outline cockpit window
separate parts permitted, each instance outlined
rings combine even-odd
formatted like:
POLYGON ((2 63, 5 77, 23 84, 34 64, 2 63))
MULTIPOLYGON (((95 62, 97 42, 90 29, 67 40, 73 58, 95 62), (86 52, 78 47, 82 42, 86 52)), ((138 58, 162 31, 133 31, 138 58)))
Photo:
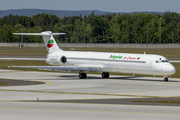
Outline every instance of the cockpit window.
POLYGON ((168 63, 169 61, 170 60, 164 59, 164 60, 161 58, 158 59, 160 60, 156 60, 156 63, 168 63))
POLYGON ((165 62, 165 60, 162 60, 162 62, 165 62))
POLYGON ((159 60, 156 60, 156 63, 159 63, 159 60))

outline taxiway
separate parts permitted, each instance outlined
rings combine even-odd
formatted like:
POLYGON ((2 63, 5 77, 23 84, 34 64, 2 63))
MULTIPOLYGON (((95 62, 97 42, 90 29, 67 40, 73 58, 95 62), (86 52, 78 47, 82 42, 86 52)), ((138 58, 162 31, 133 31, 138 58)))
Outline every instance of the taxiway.
POLYGON ((63 120, 109 120, 109 119, 118 120, 122 119, 129 120, 135 120, 144 119, 149 120, 153 119, 168 120, 170 119, 179 120, 180 116, 180 104, 164 103, 157 103, 135 102, 133 101, 146 101, 150 100, 154 101, 165 100, 180 100, 180 79, 174 78, 170 78, 168 83, 163 81, 162 77, 143 77, 119 76, 111 75, 111 79, 101 79, 100 75, 88 75, 88 79, 79 79, 78 74, 74 73, 43 72, 28 71, 6 70, 0 70, 0 81, 5 81, 10 83, 10 85, 0 86, 0 120, 30 120, 34 119, 43 120, 47 120, 51 119, 56 120, 62 119, 63 120))

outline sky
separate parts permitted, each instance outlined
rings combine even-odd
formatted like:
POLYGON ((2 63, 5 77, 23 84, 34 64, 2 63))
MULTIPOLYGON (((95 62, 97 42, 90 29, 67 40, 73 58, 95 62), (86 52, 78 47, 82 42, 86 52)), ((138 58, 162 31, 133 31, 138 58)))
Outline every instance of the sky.
POLYGON ((98 10, 110 12, 130 12, 149 11, 163 12, 167 11, 180 13, 180 0, 0 0, 0 10, 19 9, 40 9, 59 10, 98 10))

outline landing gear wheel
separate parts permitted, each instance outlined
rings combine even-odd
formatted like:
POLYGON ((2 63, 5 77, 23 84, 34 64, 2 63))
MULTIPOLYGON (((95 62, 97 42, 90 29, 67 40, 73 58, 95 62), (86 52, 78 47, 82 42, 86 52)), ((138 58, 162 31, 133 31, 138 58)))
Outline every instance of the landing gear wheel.
POLYGON ((102 74, 102 78, 109 78, 109 73, 107 72, 103 72, 102 74))
POLYGON ((87 74, 85 73, 83 73, 83 78, 86 79, 87 78, 87 74))
POLYGON ((79 73, 79 79, 82 79, 83 78, 83 74, 81 73, 79 73))
POLYGON ((165 77, 164 80, 166 82, 168 82, 168 77, 165 77))
POLYGON ((87 74, 85 73, 79 73, 79 79, 86 79, 87 78, 87 74))

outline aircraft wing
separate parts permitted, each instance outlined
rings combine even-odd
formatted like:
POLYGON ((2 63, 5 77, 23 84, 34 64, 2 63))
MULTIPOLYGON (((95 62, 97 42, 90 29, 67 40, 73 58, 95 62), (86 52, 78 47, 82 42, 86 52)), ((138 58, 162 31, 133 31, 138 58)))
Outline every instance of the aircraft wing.
POLYGON ((23 58, 19 57, 21 58, 13 57, 0 57, 0 60, 24 60, 37 61, 46 61, 46 58, 25 58, 21 57, 23 58))
POLYGON ((70 71, 97 71, 95 72, 100 71, 100 65, 99 67, 97 66, 8 66, 8 68, 31 68, 44 69, 49 70, 47 69, 52 70, 64 70, 67 71, 65 70, 70 71))

